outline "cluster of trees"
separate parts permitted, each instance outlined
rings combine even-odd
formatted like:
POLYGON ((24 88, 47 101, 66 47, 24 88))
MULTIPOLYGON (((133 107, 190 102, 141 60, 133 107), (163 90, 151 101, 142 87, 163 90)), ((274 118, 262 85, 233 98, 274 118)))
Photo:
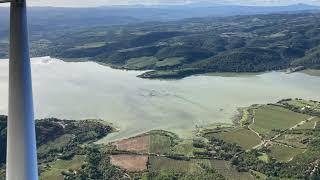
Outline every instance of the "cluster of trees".
MULTIPOLYGON (((309 68, 320 68, 319 58, 320 40, 319 22, 320 14, 304 13, 296 14, 261 15, 247 16, 239 16, 219 18, 205 18, 191 19, 172 22, 150 23, 109 27, 98 27, 85 29, 71 28, 65 31, 47 30, 41 33, 41 28, 31 35, 31 55, 36 56, 43 56, 47 55, 62 58, 88 58, 93 61, 106 63, 117 67, 126 65, 128 59, 146 56, 154 56, 160 61, 166 58, 179 57, 183 58, 182 64, 176 66, 166 67, 166 77, 172 76, 174 78, 186 76, 197 73, 208 72, 253 72, 283 69, 290 67, 303 66, 309 68), (101 45, 95 47, 87 44, 97 43, 101 45), (198 69, 191 72, 185 69, 198 69)), ((0 57, 7 57, 7 44, 0 43, 0 57)), ((160 77, 159 72, 141 77, 160 77)), ((162 70, 155 66, 146 68, 157 70, 162 70)))
MULTIPOLYGON (((316 105, 305 105, 305 107, 297 106, 296 106, 287 102, 292 101, 292 99, 285 99, 280 101, 275 105, 278 105, 279 104, 285 108, 298 113, 307 114, 312 116, 316 116, 320 117, 320 111, 317 109, 316 105)), ((313 101, 313 103, 318 104, 320 104, 319 102, 315 101, 313 101)), ((298 100, 302 100, 300 99, 295 99, 298 100)))
POLYGON ((222 140, 218 139, 214 137, 210 137, 209 140, 210 146, 208 147, 208 151, 210 152, 214 151, 216 153, 212 153, 211 156, 213 158, 223 160, 229 160, 238 154, 244 153, 243 152, 244 150, 239 146, 237 144, 233 144, 227 143, 222 140))
POLYGON ((196 172, 186 172, 164 171, 158 170, 160 171, 148 171, 140 173, 130 173, 120 169, 114 166, 110 163, 110 158, 109 154, 100 147, 95 146, 95 147, 90 146, 86 148, 84 154, 87 158, 86 159, 86 164, 81 167, 82 168, 77 170, 77 173, 71 172, 64 172, 65 179, 71 180, 88 179, 112 179, 116 180, 127 179, 140 179, 143 177, 148 179, 161 180, 171 179, 192 180, 210 180, 214 179, 221 180, 226 179, 221 175, 214 169, 203 163, 199 163, 200 169, 196 172))
MULTIPOLYGON (((285 178, 283 177, 289 178, 294 178, 292 177, 301 178, 304 176, 300 174, 299 175, 295 175, 290 173, 289 174, 285 174, 281 171, 285 171, 288 168, 286 164, 278 162, 274 159, 270 159, 268 163, 261 160, 257 157, 261 156, 261 150, 250 150, 252 151, 245 152, 234 157, 231 160, 232 165, 234 165, 238 171, 243 172, 247 172, 250 170, 254 170, 262 173, 268 176, 269 177, 280 177, 285 178)), ((302 172, 295 172, 298 173, 304 173, 302 172)))
POLYGON ((236 144, 225 143, 227 142, 209 135, 205 137, 210 141, 208 142, 203 141, 205 140, 199 139, 194 139, 193 142, 193 147, 197 148, 199 148, 194 151, 193 152, 194 156, 198 158, 209 158, 221 160, 225 160, 229 161, 230 160, 235 156, 244 152, 244 151, 241 147, 236 144))
POLYGON ((85 143, 90 143, 96 141, 101 138, 105 136, 113 130, 109 125, 105 125, 101 122, 92 120, 77 121, 71 120, 62 120, 51 118, 36 121, 36 126, 38 145, 38 157, 40 162, 49 162, 54 160, 58 158, 67 160, 72 158, 76 154, 82 153, 82 149, 81 145, 85 143))
POLYGON ((270 158, 267 162, 259 159, 263 152, 268 154, 270 150, 268 148, 256 149, 248 151, 244 151, 231 158, 231 162, 233 166, 235 166, 238 171, 243 172, 247 172, 250 170, 254 170, 262 173, 269 177, 285 178, 294 179, 316 179, 320 177, 320 169, 316 167, 319 160, 320 154, 319 147, 320 149, 320 134, 318 130, 306 130, 301 129, 297 130, 292 130, 285 133, 288 134, 297 134, 308 137, 313 137, 308 139, 309 143, 305 152, 296 156, 289 162, 278 162, 275 158, 270 158))
MULTIPOLYGON (((105 136, 112 131, 112 127, 106 125, 102 122, 93 120, 76 121, 72 120, 62 120, 51 118, 36 121, 36 125, 38 153, 38 159, 39 163, 44 163, 51 162, 58 159, 63 159, 68 160, 72 158, 77 154, 84 154, 87 152, 86 148, 82 146, 85 142, 87 144, 98 140, 105 136)), ((6 159, 6 138, 7 116, 0 116, 0 167, 5 165, 6 159)), ((44 170, 41 168, 40 172, 44 170)))
POLYGON ((243 48, 220 54, 204 61, 200 61, 199 63, 192 65, 200 69, 203 69, 209 72, 213 71, 214 72, 256 72, 270 70, 282 69, 287 66, 287 62, 282 60, 279 54, 269 49, 261 48, 243 48))
POLYGON ((148 179, 157 180, 225 180, 225 179, 221 174, 217 173, 214 169, 210 168, 204 167, 204 165, 199 165, 203 167, 203 172, 185 173, 170 171, 151 172, 147 173, 147 177, 148 179))
POLYGON ((250 170, 254 170, 262 173, 269 177, 285 178, 294 179, 316 179, 320 177, 320 169, 315 167, 317 164, 311 164, 318 160, 319 156, 319 147, 320 143, 319 139, 312 141, 308 147, 305 153, 299 155, 295 157, 291 162, 285 163, 279 162, 272 158, 267 162, 262 161, 258 157, 262 155, 260 154, 268 151, 263 149, 261 150, 252 150, 238 155, 232 158, 231 161, 232 165, 234 165, 238 171, 243 172, 247 172, 250 170), (316 171, 312 172, 314 167, 316 171))
POLYGON ((70 180, 82 180, 93 179, 100 180, 107 179, 114 180, 129 179, 126 175, 124 171, 114 166, 110 163, 110 156, 100 148, 96 146, 95 147, 91 146, 87 146, 85 150, 84 154, 86 157, 86 165, 82 166, 82 168, 78 170, 77 169, 77 173, 64 173, 65 177, 65 179, 70 180))
POLYGON ((184 59, 183 63, 191 63, 195 61, 208 58, 214 55, 214 53, 203 48, 191 46, 192 45, 181 45, 177 46, 166 46, 160 49, 154 56, 161 60, 166 58, 177 57, 183 57, 184 59))
MULTIPOLYGON (((202 141, 197 141, 193 143, 195 147, 205 148, 209 151, 206 152, 213 152, 214 154, 211 153, 211 158, 225 160, 230 161, 233 166, 240 172, 248 172, 252 170, 262 173, 268 177, 272 178, 307 179, 316 179, 320 177, 319 159, 320 155, 320 133, 319 129, 293 129, 295 130, 285 131, 286 135, 299 135, 299 137, 306 137, 300 142, 307 145, 306 151, 303 153, 295 156, 291 161, 287 162, 280 162, 270 156, 269 157, 268 161, 264 161, 259 158, 265 154, 270 154, 270 150, 267 146, 259 149, 253 149, 249 151, 245 151, 240 147, 235 144, 226 143, 222 140, 210 136, 210 133, 203 136, 209 139, 209 143, 205 143, 202 141)), ((290 101, 293 99, 287 99, 277 102, 282 104, 288 101, 290 101)))
POLYGON ((281 103, 285 106, 284 107, 292 111, 300 113, 307 114, 313 116, 319 116, 320 118, 320 111, 318 111, 314 109, 306 107, 304 108, 299 107, 286 103, 281 103))
POLYGON ((320 69, 320 46, 315 46, 317 47, 313 48, 312 49, 307 51, 303 57, 295 60, 291 63, 291 65, 296 66, 300 66, 311 67, 315 69, 320 69))
MULTIPOLYGON (((54 140, 60 136, 64 134, 64 128, 58 122, 60 121, 57 119, 46 119, 48 120, 39 121, 36 124, 36 131, 37 137, 36 135, 37 141, 37 146, 40 146, 54 140)), ((62 124, 62 121, 61 122, 62 124)))

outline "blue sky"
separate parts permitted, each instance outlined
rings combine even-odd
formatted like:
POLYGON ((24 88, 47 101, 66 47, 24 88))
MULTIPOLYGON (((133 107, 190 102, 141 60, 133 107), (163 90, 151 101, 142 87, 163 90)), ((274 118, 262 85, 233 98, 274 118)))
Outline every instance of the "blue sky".
POLYGON ((29 6, 48 6, 71 7, 86 7, 99 6, 116 5, 139 4, 153 5, 156 4, 173 4, 190 3, 194 2, 205 1, 218 4, 230 4, 253 5, 261 5, 266 6, 295 4, 300 3, 304 3, 316 5, 320 5, 320 0, 27 0, 29 6))

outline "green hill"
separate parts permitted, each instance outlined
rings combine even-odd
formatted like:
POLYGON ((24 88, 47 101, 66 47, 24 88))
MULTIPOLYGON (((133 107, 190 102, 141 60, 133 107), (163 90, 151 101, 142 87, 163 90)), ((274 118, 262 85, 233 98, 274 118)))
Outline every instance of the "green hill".
MULTIPOLYGON (((148 22, 137 24, 110 26, 103 26, 83 28, 71 27, 64 30, 53 29, 43 32, 34 30, 30 35, 32 56, 50 56, 72 61, 85 59, 109 65, 116 68, 140 70, 154 70, 154 72, 145 74, 139 77, 152 78, 180 78, 194 74, 209 72, 258 72, 291 68, 302 66, 306 68, 319 68, 320 26, 320 13, 297 13, 295 14, 278 14, 243 16, 197 18, 163 22, 148 22)), ((7 42, 0 36, 0 58, 7 57, 7 42)))
MULTIPOLYGON (((62 120, 51 118, 36 121, 36 128, 38 153, 38 157, 39 163, 49 162, 58 159, 68 159, 74 156, 79 150, 82 144, 93 142, 104 137, 108 134, 112 132, 112 129, 113 128, 101 121, 95 120, 85 120, 81 121, 69 120, 62 120)), ((0 116, 0 167, 5 163, 6 157, 6 136, 7 120, 7 116, 0 116)))
POLYGON ((299 59, 294 60, 292 63, 293 66, 304 66, 317 69, 320 69, 320 47, 315 47, 317 48, 312 49, 309 51, 307 51, 305 56, 299 59))

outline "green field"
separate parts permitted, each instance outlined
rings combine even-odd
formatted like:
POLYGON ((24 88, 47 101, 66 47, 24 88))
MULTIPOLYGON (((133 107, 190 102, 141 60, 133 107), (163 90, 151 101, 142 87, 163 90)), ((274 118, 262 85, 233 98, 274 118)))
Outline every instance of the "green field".
POLYGON ((291 160, 297 155, 302 153, 306 150, 303 149, 287 147, 282 145, 274 144, 276 145, 272 145, 269 149, 270 149, 270 151, 269 155, 274 158, 281 162, 287 162, 291 160))
POLYGON ((68 171, 69 169, 74 170, 81 168, 81 166, 85 163, 84 158, 86 157, 82 156, 78 155, 79 156, 75 156, 72 160, 58 160, 50 164, 50 168, 43 173, 41 174, 40 179, 45 180, 62 180, 64 179, 62 173, 64 171, 68 171))
POLYGON ((122 53, 127 52, 134 52, 132 51, 143 49, 143 46, 138 46, 136 47, 128 48, 117 50, 117 51, 122 53))
POLYGON ((276 139, 276 143, 277 142, 289 145, 300 148, 306 148, 307 146, 307 144, 303 144, 302 141, 308 138, 312 138, 312 136, 309 136, 301 134, 285 134, 276 139))
POLYGON ((203 172, 203 170, 200 165, 200 164, 204 164, 208 167, 212 169, 215 169, 218 173, 222 175, 227 179, 248 180, 253 179, 253 177, 248 173, 243 173, 239 172, 233 168, 231 166, 229 162, 220 160, 206 160, 196 159, 188 161, 174 160, 162 157, 150 157, 149 162, 149 171, 152 172, 158 172, 160 171, 171 172, 192 173, 196 173, 203 172))
POLYGON ((161 134, 157 134, 153 133, 155 134, 151 134, 150 139, 150 153, 163 154, 167 154, 171 153, 171 147, 172 143, 170 137, 161 134))
POLYGON ((253 170, 249 171, 253 174, 256 179, 266 180, 269 178, 264 174, 253 170))
POLYGON ((155 65, 156 61, 157 63, 157 58, 153 57, 141 57, 139 58, 133 58, 129 59, 124 67, 124 68, 133 69, 139 70, 140 69, 145 69, 150 68, 155 65))
POLYGON ((320 129, 320 122, 319 120, 316 124, 315 128, 318 129, 320 129))
POLYGON ((222 175, 228 180, 248 180, 255 179, 249 174, 251 173, 245 172, 239 172, 231 166, 230 162, 221 160, 210 160, 210 163, 213 168, 217 170, 218 173, 222 175))
POLYGON ((68 143, 70 143, 74 137, 73 136, 69 134, 64 134, 66 135, 63 135, 59 137, 53 141, 48 142, 48 143, 43 145, 38 148, 38 153, 45 154, 49 153, 53 149, 57 149, 61 148, 61 149, 68 145, 68 143))
POLYGON ((262 154, 258 157, 259 159, 260 160, 265 162, 269 162, 269 156, 265 153, 260 153, 262 154))
POLYGON ((304 120, 310 117, 310 116, 298 113, 296 113, 281 107, 272 105, 265 105, 255 110, 254 119, 255 117, 254 123, 249 126, 259 133, 267 137, 271 137, 275 135, 277 133, 272 131, 273 130, 282 130, 290 128, 304 120))
POLYGON ((92 48, 96 48, 101 47, 107 44, 105 43, 107 42, 101 41, 103 42, 99 42, 87 43, 83 45, 76 46, 73 48, 71 49, 81 49, 92 48))
POLYGON ((185 140, 181 142, 180 142, 172 148, 172 152, 175 154, 182 154, 189 157, 193 156, 193 147, 192 142, 194 141, 190 140, 185 140))
POLYGON ((314 129, 316 125, 316 123, 320 121, 320 118, 316 117, 318 118, 315 118, 303 124, 296 128, 299 129, 314 129))
POLYGON ((149 164, 150 164, 149 168, 150 172, 165 171, 184 172, 195 172, 199 170, 200 169, 199 165, 195 162, 190 160, 191 161, 175 160, 163 157, 153 157, 153 156, 149 158, 149 164))
POLYGON ((158 61, 156 64, 157 67, 168 67, 175 66, 181 64, 181 60, 182 62, 184 58, 182 57, 174 57, 172 58, 167 58, 161 61, 158 61))
POLYGON ((223 131, 216 133, 212 133, 212 137, 213 136, 224 141, 228 143, 235 143, 245 149, 250 149, 257 145, 261 143, 261 141, 259 137, 256 134, 249 130, 242 128, 236 128, 238 129, 233 129, 229 131, 223 131))

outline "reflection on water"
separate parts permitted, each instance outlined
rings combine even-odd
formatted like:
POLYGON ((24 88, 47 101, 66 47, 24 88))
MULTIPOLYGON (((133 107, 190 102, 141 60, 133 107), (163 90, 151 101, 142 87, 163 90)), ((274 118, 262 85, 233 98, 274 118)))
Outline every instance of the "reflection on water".
MULTIPOLYGON (((131 136, 153 129, 164 129, 173 131, 186 136, 198 125, 211 124, 217 122, 231 122, 231 117, 235 115, 237 107, 247 106, 256 103, 263 103, 274 102, 283 98, 296 97, 309 99, 320 100, 320 77, 300 73, 286 74, 282 72, 273 72, 262 74, 216 76, 209 75, 193 76, 175 81, 153 80, 140 79, 135 76, 141 72, 116 70, 91 62, 65 62, 55 59, 45 58, 33 58, 32 63, 35 112, 37 118, 54 117, 72 119, 102 118, 120 128, 120 132, 107 137, 108 141, 131 136)), ((7 114, 8 60, 0 60, 0 113, 7 114)))

